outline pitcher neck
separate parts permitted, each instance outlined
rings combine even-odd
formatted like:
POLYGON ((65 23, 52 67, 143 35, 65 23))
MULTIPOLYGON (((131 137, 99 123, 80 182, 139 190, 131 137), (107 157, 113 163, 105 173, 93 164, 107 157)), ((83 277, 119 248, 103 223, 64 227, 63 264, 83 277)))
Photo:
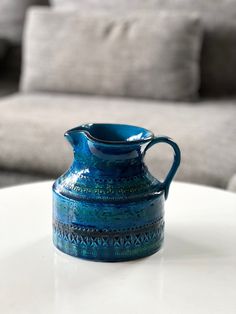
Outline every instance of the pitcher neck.
POLYGON ((103 145, 89 141, 85 141, 82 146, 81 144, 75 147, 74 148, 74 161, 72 166, 72 170, 78 173, 88 176, 123 177, 127 177, 141 174, 144 170, 144 166, 142 153, 142 149, 140 145, 122 146, 103 145))

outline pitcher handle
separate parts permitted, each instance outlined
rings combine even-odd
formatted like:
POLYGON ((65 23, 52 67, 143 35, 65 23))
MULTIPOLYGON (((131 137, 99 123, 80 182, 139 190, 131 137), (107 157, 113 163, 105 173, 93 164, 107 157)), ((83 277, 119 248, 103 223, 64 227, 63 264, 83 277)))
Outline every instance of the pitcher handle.
POLYGON ((173 148, 174 154, 174 159, 171 167, 165 179, 164 178, 164 182, 161 183, 161 186, 165 193, 165 199, 167 199, 169 190, 170 184, 172 180, 175 175, 178 168, 180 164, 181 157, 181 153, 179 148, 177 144, 170 138, 166 136, 156 136, 158 137, 154 137, 144 150, 143 154, 143 158, 144 157, 148 149, 149 149, 154 145, 158 143, 164 143, 168 144, 173 148))

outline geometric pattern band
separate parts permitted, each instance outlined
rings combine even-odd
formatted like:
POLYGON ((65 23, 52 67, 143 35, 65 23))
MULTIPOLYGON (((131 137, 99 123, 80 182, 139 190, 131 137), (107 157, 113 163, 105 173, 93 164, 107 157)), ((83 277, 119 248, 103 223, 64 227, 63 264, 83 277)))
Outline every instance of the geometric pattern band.
POLYGON ((140 247, 144 246, 151 242, 156 242, 163 238, 164 230, 164 222, 163 218, 162 218, 154 222, 138 227, 126 229, 109 230, 105 229, 102 230, 93 228, 89 228, 72 224, 65 224, 56 220, 54 220, 53 224, 54 236, 62 240, 77 246, 87 248, 98 248, 100 247, 104 249, 113 247, 118 249, 124 248, 128 249, 140 247))

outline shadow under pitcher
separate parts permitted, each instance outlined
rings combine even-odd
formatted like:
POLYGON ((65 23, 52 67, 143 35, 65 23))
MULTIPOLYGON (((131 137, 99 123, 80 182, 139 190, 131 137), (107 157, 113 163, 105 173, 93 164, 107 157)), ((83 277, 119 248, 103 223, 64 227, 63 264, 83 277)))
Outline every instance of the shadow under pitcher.
POLYGON ((122 261, 136 259, 153 254, 161 248, 164 236, 164 202, 168 195, 169 187, 180 163, 180 150, 176 143, 166 136, 156 136, 150 131, 142 127, 120 124, 85 124, 65 132, 65 136, 72 146, 74 153, 74 160, 69 170, 56 180, 53 186, 53 242, 58 249, 72 256, 99 261, 122 261), (159 143, 165 143, 173 147, 174 157, 172 166, 164 181, 161 182, 152 176, 144 162, 144 157, 148 149, 159 143))

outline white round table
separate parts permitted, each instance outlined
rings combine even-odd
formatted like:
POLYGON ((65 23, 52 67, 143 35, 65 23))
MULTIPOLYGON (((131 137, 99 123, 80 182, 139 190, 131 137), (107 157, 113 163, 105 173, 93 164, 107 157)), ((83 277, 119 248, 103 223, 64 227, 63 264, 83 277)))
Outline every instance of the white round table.
POLYGON ((182 183, 173 183, 166 206, 166 224, 164 248, 152 256, 135 261, 116 263, 103 263, 87 261, 67 256, 54 248, 51 239, 51 182, 44 182, 4 189, 0 190, 0 313, 5 314, 71 314, 75 313, 86 314, 141 314, 150 313, 187 314, 198 313, 215 314, 236 314, 236 194, 212 188, 182 183))

